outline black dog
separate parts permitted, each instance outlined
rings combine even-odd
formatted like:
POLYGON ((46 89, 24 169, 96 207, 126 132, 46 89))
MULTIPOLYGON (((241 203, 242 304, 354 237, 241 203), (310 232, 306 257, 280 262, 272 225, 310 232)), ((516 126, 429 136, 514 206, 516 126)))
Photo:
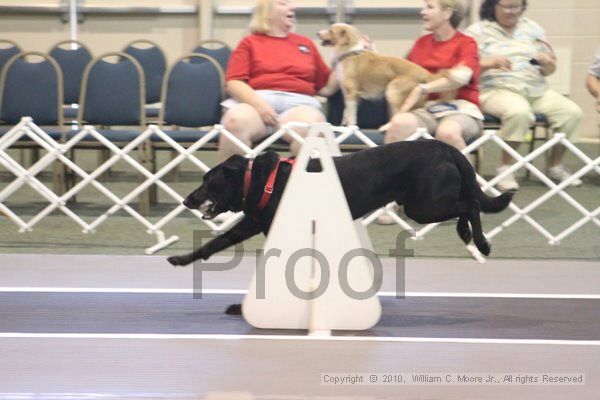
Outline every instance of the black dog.
MULTIPOLYGON (((474 170, 462 153, 448 145, 436 140, 420 140, 393 143, 334 158, 336 168, 353 218, 357 219, 393 201, 403 206, 406 215, 420 224, 439 222, 458 217, 457 230, 459 236, 466 244, 472 240, 482 254, 489 255, 490 246, 483 234, 480 219, 480 211, 491 213, 503 211, 510 203, 513 193, 508 192, 494 198, 483 193, 476 181, 474 170)), ((256 157, 248 174, 250 160, 240 156, 233 156, 204 175, 203 184, 186 198, 182 204, 191 209, 199 209, 208 220, 226 211, 244 211, 245 217, 231 229, 188 255, 168 257, 168 261, 174 265, 187 265, 200 258, 205 259, 226 248, 243 241, 261 232, 267 235, 292 167, 289 163, 281 163, 277 153, 267 152, 256 157), (270 175, 275 169, 276 175, 272 194, 263 208, 265 187, 270 175)), ((320 160, 310 160, 308 170, 319 171, 320 160)))

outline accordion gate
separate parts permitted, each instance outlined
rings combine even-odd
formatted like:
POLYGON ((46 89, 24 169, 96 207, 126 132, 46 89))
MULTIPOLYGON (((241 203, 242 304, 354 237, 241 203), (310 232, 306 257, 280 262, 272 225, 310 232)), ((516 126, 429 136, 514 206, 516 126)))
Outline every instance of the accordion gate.
MULTIPOLYGON (((203 172, 211 169, 193 154, 219 135, 225 135, 251 159, 285 135, 303 143, 303 138, 293 129, 306 128, 307 124, 295 123, 287 124, 254 148, 249 148, 221 125, 215 125, 212 130, 190 146, 184 147, 154 125, 150 125, 133 140, 122 147, 117 146, 90 126, 86 126, 63 143, 55 140, 29 118, 25 118, 0 138, 0 164, 15 176, 0 192, 0 211, 19 227, 20 232, 31 231, 35 225, 57 209, 81 227, 83 233, 91 233, 117 211, 123 210, 145 227, 148 233, 155 236, 156 244, 146 249, 146 254, 151 254, 177 241, 177 236, 166 237, 163 227, 184 211, 192 213, 212 230, 220 231, 228 229, 242 217, 240 212, 220 224, 201 219, 202 215, 198 210, 188 210, 181 204, 183 197, 161 179, 186 159, 203 172), (156 222, 152 222, 129 205, 138 196, 154 184, 179 204, 156 222), (69 207, 67 201, 90 184, 114 204, 105 212, 88 222, 69 207), (126 195, 120 198, 97 179, 120 160, 124 161, 145 179, 126 195), (86 172, 65 155, 79 143, 91 137, 95 138, 98 145, 110 151, 111 156, 91 173, 86 172), (24 185, 28 185, 48 202, 47 206, 27 222, 7 206, 5 200, 24 185), (151 137, 159 140, 178 155, 157 171, 152 172, 129 154, 150 142, 151 137), (38 174, 57 160, 82 179, 63 194, 56 193, 37 178, 38 174), (6 152, 23 138, 34 142, 47 152, 27 169, 6 152)), ((465 155, 491 141, 509 153, 517 161, 507 170, 487 182, 478 174, 477 178, 483 190, 492 195, 501 194, 493 186, 505 176, 521 168, 526 168, 550 189, 522 209, 512 202, 509 207, 515 214, 485 234, 489 240, 521 219, 528 223, 553 246, 588 222, 600 227, 600 206, 590 211, 583 206, 564 190, 571 182, 594 169, 600 173, 600 157, 591 159, 559 133, 529 154, 522 156, 491 131, 486 130, 481 137, 462 150, 465 155), (559 144, 564 145, 572 154, 583 162, 584 166, 578 170, 567 180, 557 185, 531 163, 534 159, 559 144), (531 212, 555 195, 562 197, 566 202, 581 214, 581 218, 558 234, 553 234, 530 216, 531 212)), ((388 213, 403 229, 411 231, 414 239, 421 239, 439 224, 429 224, 417 230, 391 210, 391 204, 363 218, 363 224, 369 225, 382 213, 388 213)), ((341 144, 352 135, 370 148, 377 145, 356 127, 330 127, 337 134, 336 141, 341 144)), ((425 131, 420 129, 407 140, 432 137, 425 131)), ((471 244, 467 249, 480 262, 483 258, 471 244)))

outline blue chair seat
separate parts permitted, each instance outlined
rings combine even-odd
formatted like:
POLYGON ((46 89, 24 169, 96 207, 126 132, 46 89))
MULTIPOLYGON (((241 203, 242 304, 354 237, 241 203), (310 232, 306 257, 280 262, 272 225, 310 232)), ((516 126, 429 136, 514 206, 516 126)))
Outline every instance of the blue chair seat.
POLYGON ((492 115, 488 114, 484 114, 484 124, 491 125, 499 125, 501 124, 501 120, 498 118, 492 115))
MULTIPOLYGON (((52 139, 56 140, 60 140, 61 138, 61 132, 59 129, 51 128, 46 128, 42 127, 42 128, 52 139)), ((4 127, 0 127, 0 137, 4 136, 11 128, 12 130, 12 126, 2 126, 4 127)), ((30 137, 25 135, 21 137, 20 141, 33 141, 30 137)))
MULTIPOLYGON (((141 132, 138 130, 98 130, 99 133, 107 139, 112 142, 129 142, 133 140, 140 135, 141 132)), ((86 135, 83 139, 83 141, 88 142, 97 142, 97 139, 91 135, 86 135)), ((79 132, 79 130, 73 130, 68 132, 67 137, 69 139, 79 132)))
MULTIPOLYGON (((384 138, 384 134, 376 129, 361 129, 360 131, 372 141, 379 146, 379 145, 383 145, 384 138)), ((352 135, 342 142, 341 145, 367 145, 355 135, 352 135)))
POLYGON ((539 125, 549 125, 549 123, 550 123, 545 114, 537 113, 535 113, 535 123, 539 125))
MULTIPOLYGON (((186 143, 195 142, 199 140, 205 136, 211 130, 163 130, 168 136, 177 142, 186 143)), ((151 140, 153 142, 159 142, 163 141, 160 137, 156 135, 152 135, 151 140)), ((214 143, 218 142, 218 135, 209 141, 210 143, 214 143)))
MULTIPOLYGON (((492 115, 488 114, 484 114, 484 124, 495 125, 500 125, 502 121, 498 118, 492 115)), ((539 113, 535 113, 535 124, 540 125, 547 125, 549 124, 549 120, 548 120, 546 115, 544 114, 539 113)))

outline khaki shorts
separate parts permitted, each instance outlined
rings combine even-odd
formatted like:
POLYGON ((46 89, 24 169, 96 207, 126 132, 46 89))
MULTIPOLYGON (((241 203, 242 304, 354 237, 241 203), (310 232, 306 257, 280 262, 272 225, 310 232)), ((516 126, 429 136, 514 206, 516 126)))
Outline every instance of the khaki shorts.
POLYGON ((483 121, 466 114, 459 113, 446 116, 439 119, 435 119, 432 114, 424 109, 418 109, 410 112, 412 114, 417 118, 419 127, 424 128, 433 136, 435 136, 436 129, 442 122, 450 120, 458 123, 462 129, 462 136, 465 142, 468 143, 480 136, 483 128, 483 121))

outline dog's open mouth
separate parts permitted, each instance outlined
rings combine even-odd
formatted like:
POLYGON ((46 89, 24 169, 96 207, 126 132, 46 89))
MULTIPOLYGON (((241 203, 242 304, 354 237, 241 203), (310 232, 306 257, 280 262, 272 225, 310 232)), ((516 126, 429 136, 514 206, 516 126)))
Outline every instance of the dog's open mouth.
POLYGON ((218 214, 216 211, 216 203, 209 199, 210 200, 205 200, 200 206, 198 209, 203 215, 202 218, 206 220, 210 220, 216 217, 218 214))
POLYGON ((333 42, 331 39, 322 39, 321 41, 321 45, 324 46, 333 46, 334 43, 333 42))

